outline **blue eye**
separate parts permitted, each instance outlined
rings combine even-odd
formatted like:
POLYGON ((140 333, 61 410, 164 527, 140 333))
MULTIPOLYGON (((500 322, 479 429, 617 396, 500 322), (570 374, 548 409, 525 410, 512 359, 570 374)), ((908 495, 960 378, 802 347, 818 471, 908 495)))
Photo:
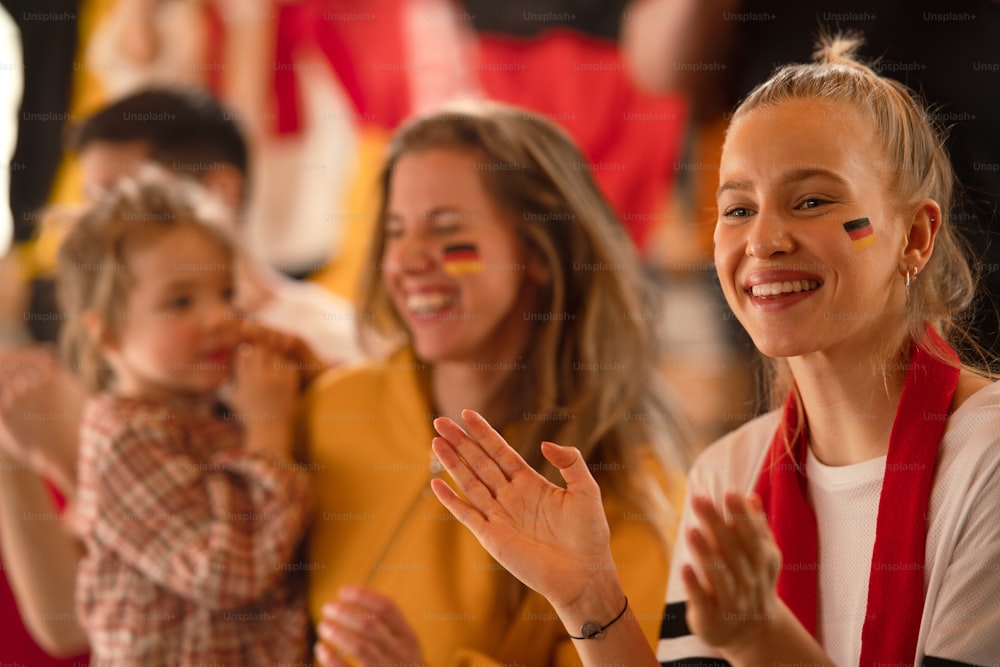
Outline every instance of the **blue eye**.
POLYGON ((820 198, 815 197, 811 197, 802 201, 796 208, 801 209, 813 209, 831 202, 820 198))
POLYGON ((751 214, 750 209, 743 207, 737 207, 728 208, 723 214, 724 217, 738 218, 742 218, 749 217, 751 214))

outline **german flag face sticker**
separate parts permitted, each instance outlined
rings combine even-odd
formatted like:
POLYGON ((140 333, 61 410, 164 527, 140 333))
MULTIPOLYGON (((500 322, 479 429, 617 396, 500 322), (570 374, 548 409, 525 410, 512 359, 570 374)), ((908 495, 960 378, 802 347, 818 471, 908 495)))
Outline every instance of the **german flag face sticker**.
POLYGON ((471 243, 446 246, 443 252, 444 256, 443 261, 444 269, 449 275, 456 276, 478 273, 484 269, 477 246, 471 243))
POLYGON ((874 245, 875 241, 874 231, 868 218, 859 218, 843 224, 844 229, 850 238, 855 251, 859 251, 874 245))

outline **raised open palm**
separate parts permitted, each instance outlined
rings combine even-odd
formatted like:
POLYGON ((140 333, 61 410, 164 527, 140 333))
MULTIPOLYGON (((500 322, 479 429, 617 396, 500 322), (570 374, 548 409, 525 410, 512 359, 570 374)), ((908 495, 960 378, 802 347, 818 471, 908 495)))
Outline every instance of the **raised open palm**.
POLYGON ((610 533, 598 487, 578 449, 542 443, 542 453, 560 472, 567 485, 565 489, 551 483, 529 466, 479 414, 467 409, 462 414, 465 430, 448 418, 438 418, 433 424, 440 435, 432 444, 434 451, 465 497, 461 497, 442 479, 432 479, 432 488, 437 497, 454 516, 473 532, 485 549, 503 566, 526 585, 542 594, 555 606, 570 605, 578 599, 592 580, 599 575, 617 577, 610 549, 610 533))

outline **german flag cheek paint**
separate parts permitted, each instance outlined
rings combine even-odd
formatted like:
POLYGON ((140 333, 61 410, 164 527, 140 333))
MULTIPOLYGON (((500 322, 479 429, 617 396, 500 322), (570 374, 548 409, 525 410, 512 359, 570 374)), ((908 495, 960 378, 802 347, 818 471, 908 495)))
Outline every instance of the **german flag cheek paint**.
POLYGON ((480 254, 475 244, 465 243, 446 246, 443 251, 443 264, 445 272, 453 276, 479 273, 483 270, 483 266, 480 254))
POLYGON ((851 240, 854 250, 859 251, 874 245, 875 241, 874 230, 868 218, 860 218, 843 223, 843 227, 851 240))

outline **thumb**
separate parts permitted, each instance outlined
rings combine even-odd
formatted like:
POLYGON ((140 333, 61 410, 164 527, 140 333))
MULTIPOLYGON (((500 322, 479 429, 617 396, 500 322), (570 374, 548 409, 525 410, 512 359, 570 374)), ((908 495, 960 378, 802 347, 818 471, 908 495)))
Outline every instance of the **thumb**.
POLYGON ((583 483, 596 484, 580 451, 573 447, 565 447, 546 441, 541 446, 543 456, 557 468, 569 487, 583 483))

